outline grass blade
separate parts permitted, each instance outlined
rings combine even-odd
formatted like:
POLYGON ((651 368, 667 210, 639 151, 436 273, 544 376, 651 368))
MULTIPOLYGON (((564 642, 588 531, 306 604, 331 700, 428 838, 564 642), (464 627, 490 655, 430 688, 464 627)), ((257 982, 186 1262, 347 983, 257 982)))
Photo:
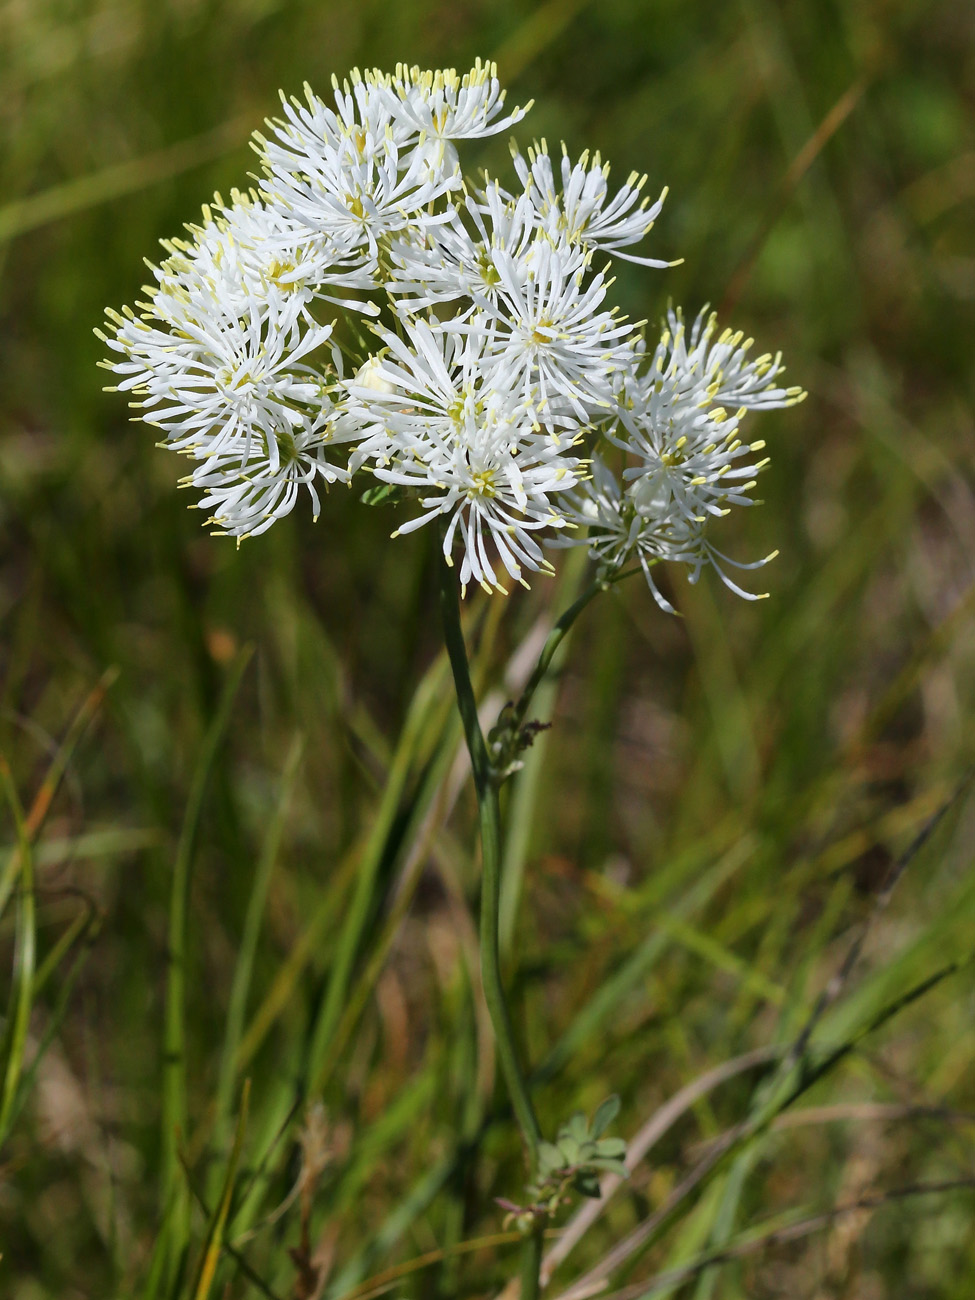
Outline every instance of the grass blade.
POLYGON ((66 181, 38 194, 15 200, 0 208, 0 245, 24 233, 173 177, 221 156, 242 144, 253 119, 248 115, 235 117, 212 129, 141 157, 113 165, 91 174, 66 181))
POLYGON ((169 1248, 169 1268, 173 1269, 175 1260, 183 1255, 188 1235, 188 1201, 181 1183, 178 1144, 186 1125, 185 1001, 186 995, 186 937, 192 857, 204 798, 219 746, 228 725, 234 701, 244 672, 253 653, 253 647, 245 647, 238 655, 229 673, 215 714, 206 733, 193 777, 173 871, 168 929, 167 978, 163 1047, 162 1144, 163 1151, 161 1187, 162 1204, 173 1207, 172 1238, 169 1248))
POLYGON ((193 1300, 208 1300, 223 1246, 224 1234, 230 1210, 244 1138, 246 1131, 250 1092, 250 1080, 245 1080, 234 1141, 227 1166, 222 1193, 215 1213, 211 1221, 192 1294, 193 1300))
MULTIPOLYGON (((105 672, 79 708, 52 760, 29 810, 24 817, 24 833, 28 847, 33 845, 44 824, 64 774, 78 744, 101 705, 109 688, 118 677, 118 668, 112 667, 105 672)), ((0 878, 0 915, 2 915, 21 868, 22 847, 18 839, 18 845, 9 853, 0 878)))
POLYGON ((304 747, 303 737, 295 736, 287 756, 276 805, 268 825, 257 866, 249 900, 229 1000, 219 1077, 213 1140, 216 1150, 221 1150, 225 1141, 237 1070, 237 1063, 253 969, 270 880, 277 859, 284 827, 304 747))
POLYGON ((0 1087, 0 1148, 8 1136, 24 1062, 29 1025, 33 1003, 36 950, 36 919, 32 851, 27 822, 6 759, 0 756, 0 782, 15 822, 18 842, 19 873, 21 880, 17 901, 13 972, 8 1017, 4 1040, 3 1078, 0 1087))

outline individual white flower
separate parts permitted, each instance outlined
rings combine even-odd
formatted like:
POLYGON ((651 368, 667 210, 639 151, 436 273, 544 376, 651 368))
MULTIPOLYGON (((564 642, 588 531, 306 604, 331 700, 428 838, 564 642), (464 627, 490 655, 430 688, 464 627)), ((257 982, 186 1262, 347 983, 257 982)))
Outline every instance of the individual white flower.
POLYGON ((530 256, 517 259, 499 248, 492 256, 499 277, 494 296, 478 295, 475 299, 478 315, 462 322, 448 322, 444 327, 465 331, 491 329, 493 340, 489 354, 503 387, 519 388, 524 402, 539 412, 567 407, 584 423, 595 409, 608 406, 616 372, 632 367, 634 327, 603 305, 608 287, 601 273, 586 282, 583 270, 577 269, 547 242, 535 242, 530 256))
POLYGON ((478 62, 471 71, 461 76, 453 69, 429 71, 400 64, 388 86, 386 103, 399 124, 416 131, 415 160, 421 170, 431 177, 446 174, 461 176, 458 153, 454 141, 481 138, 499 133, 521 120, 532 104, 503 114, 505 95, 496 76, 496 65, 478 62))
POLYGON ((446 221, 423 231, 420 239, 399 238, 393 244, 391 252, 392 267, 387 289, 396 296, 397 309, 413 314, 433 306, 455 303, 457 321, 476 311, 478 301, 496 304, 501 275, 495 263, 496 254, 503 251, 519 265, 528 265, 535 245, 537 230, 529 197, 525 194, 516 199, 506 195, 492 182, 482 193, 465 195, 463 202, 451 207, 446 221))
POLYGON ((759 598, 738 586, 726 573, 727 566, 748 571, 765 565, 772 556, 744 564, 718 551, 708 537, 709 519, 727 514, 732 504, 754 504, 749 494, 768 459, 754 459, 766 444, 742 440, 740 426, 749 409, 791 405, 802 398, 801 390, 775 388, 774 380, 781 371, 781 358, 764 357, 749 363, 743 336, 726 330, 714 343, 716 320, 699 315, 687 338, 680 311, 673 311, 650 363, 628 373, 617 395, 617 425, 604 431, 608 440, 627 454, 627 464, 620 484, 602 462, 595 463, 593 479, 572 496, 571 512, 575 523, 588 522, 590 552, 610 569, 637 557, 660 605, 670 608, 653 582, 648 567, 652 560, 671 560, 689 565, 694 582, 705 565, 713 566, 727 586, 746 599, 759 598), (737 398, 738 409, 730 413, 720 402, 737 398))
POLYGON ((429 71, 399 63, 395 75, 384 82, 384 102, 400 123, 412 128, 420 138, 440 143, 457 140, 480 138, 501 133, 521 120, 531 107, 531 102, 504 114, 506 92, 501 88, 495 62, 485 63, 478 59, 473 68, 462 76, 453 69, 429 71))
POLYGON ((749 361, 748 354, 755 341, 727 328, 717 335, 717 314, 704 307, 687 330, 680 309, 669 309, 667 316, 668 329, 661 341, 665 359, 663 367, 670 374, 678 378, 684 391, 693 391, 701 400, 721 406, 760 410, 787 407, 802 401, 806 395, 800 387, 778 388, 775 381, 784 371, 781 354, 765 354, 749 361))
POLYGON ((678 512, 662 513, 657 503, 649 504, 639 496, 639 482, 626 488, 598 455, 592 461, 592 477, 583 482, 563 506, 567 518, 586 533, 553 539, 553 545, 587 545, 590 555, 607 575, 622 570, 631 562, 639 563, 655 601, 665 612, 674 613, 674 607, 664 596, 655 582, 652 570, 659 562, 678 563, 689 567, 688 581, 697 582, 704 567, 712 566, 724 584, 744 599, 751 601, 763 598, 767 593, 755 594, 740 587, 726 574, 725 565, 745 571, 762 567, 775 557, 777 551, 753 563, 742 563, 717 550, 706 536, 707 521, 690 521, 678 512))
POLYGON ((557 184, 552 160, 545 140, 529 150, 527 158, 516 149, 511 150, 515 169, 536 212, 539 225, 555 240, 563 240, 570 245, 612 254, 641 265, 664 269, 675 263, 622 252, 623 248, 637 244, 648 234, 661 210, 667 193, 666 187, 653 205, 641 193, 648 177, 632 172, 622 187, 610 198, 608 183, 610 167, 602 162, 598 152, 590 156, 587 150, 574 165, 563 143, 561 163, 561 189, 557 184))
POLYGON ((286 120, 270 123, 270 138, 259 137, 259 151, 267 176, 263 194, 270 207, 283 212, 314 236, 333 242, 345 255, 358 250, 362 265, 377 273, 380 243, 413 223, 429 224, 443 218, 432 216, 429 207, 461 183, 453 170, 436 171, 416 157, 410 130, 401 127, 398 135, 383 86, 359 78, 345 94, 336 88, 337 114, 306 86, 306 103, 281 97, 286 120))
POLYGON ((671 352, 671 338, 666 332, 645 374, 628 375, 619 408, 619 426, 606 436, 636 461, 623 472, 643 510, 661 517, 677 517, 689 528, 705 522, 708 517, 725 515, 731 505, 753 504, 748 494, 755 485, 755 477, 769 462, 753 457, 764 448, 764 442, 744 443, 738 430, 745 408, 730 413, 712 402, 688 376, 671 352))
POLYGON ((391 114, 384 88, 391 79, 381 74, 368 74, 364 77, 355 69, 350 78, 341 84, 333 75, 334 108, 315 93, 308 83, 304 84, 304 100, 279 92, 284 119, 268 119, 270 139, 260 132, 254 132, 254 148, 266 166, 270 157, 281 162, 287 173, 290 162, 299 165, 304 159, 313 165, 331 165, 336 159, 344 157, 354 162, 385 156, 391 136, 398 148, 407 145, 413 133, 409 127, 399 127, 391 114))
POLYGON ((671 518, 642 510, 599 455, 592 459, 592 473, 567 500, 563 507, 569 520, 585 532, 555 539, 553 545, 586 545, 592 558, 603 572, 609 574, 623 570, 629 562, 639 562, 655 600, 668 612, 674 613, 672 605, 665 599, 654 581, 651 570, 659 561, 666 560, 695 564, 699 553, 671 518))
POLYGON ((316 521, 320 513, 319 480, 328 484, 349 479, 348 471, 327 461, 327 453, 342 417, 331 420, 324 410, 318 418, 278 430, 273 440, 252 441, 243 449, 228 448, 225 452, 209 456, 181 485, 204 489, 205 494, 197 506, 210 514, 206 523, 215 525, 216 532, 241 538, 259 535, 294 508, 303 487, 308 491, 316 521))
POLYGON ((373 471, 382 481, 417 490, 421 513, 396 531, 405 534, 439 517, 446 517, 444 553, 451 562, 455 539, 460 541, 463 553, 459 578, 464 589, 472 579, 487 589, 502 589, 488 545, 511 578, 524 583, 523 569, 536 570, 549 567, 533 534, 542 528, 566 525, 557 500, 579 482, 580 461, 571 451, 576 435, 558 428, 543 428, 515 392, 494 386, 484 362, 485 335, 461 336, 433 330, 421 321, 405 325, 406 339, 384 335, 386 352, 375 375, 391 387, 392 393, 352 384, 351 417, 374 430, 360 445, 358 457, 368 450, 374 460, 373 471))

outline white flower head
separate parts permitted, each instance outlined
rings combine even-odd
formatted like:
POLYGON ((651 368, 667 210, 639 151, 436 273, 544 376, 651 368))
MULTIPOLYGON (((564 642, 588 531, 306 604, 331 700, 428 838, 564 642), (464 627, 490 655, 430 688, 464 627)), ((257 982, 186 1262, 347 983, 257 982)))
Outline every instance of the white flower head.
POLYGON ((498 81, 496 63, 477 60, 470 72, 460 75, 453 69, 430 71, 398 64, 395 75, 385 81, 386 95, 384 101, 401 124, 414 130, 419 138, 448 141, 479 138, 501 133, 520 121, 531 108, 531 103, 504 113, 506 93, 498 81))
POLYGON ((617 397, 617 424, 605 432, 609 442, 627 454, 621 482, 597 458, 592 479, 573 496, 572 520, 589 527, 588 542, 593 557, 610 570, 637 558, 660 605, 671 609, 651 578, 650 565, 662 559, 690 565, 692 583, 707 564, 713 567, 727 586, 746 599, 759 598, 736 585, 725 568, 754 569, 766 564, 772 555, 750 564, 736 561, 715 548, 707 535, 711 519, 728 514, 731 506, 755 504, 750 494, 768 458, 755 459, 765 446, 763 441, 744 442, 740 425, 750 409, 789 405, 802 398, 801 390, 775 388, 774 382, 781 369, 781 358, 764 357, 749 363, 743 336, 726 330, 713 344, 716 320, 699 315, 687 339, 680 311, 671 311, 661 339, 650 361, 627 374, 617 397), (720 402, 730 396, 739 399, 738 409, 730 413, 720 402))
POLYGON ((621 571, 630 563, 639 563, 656 602, 667 612, 674 613, 673 607, 662 594, 654 580, 652 569, 661 561, 689 563, 695 567, 694 580, 699 571, 701 550, 693 534, 674 517, 643 509, 597 454, 592 461, 592 473, 570 497, 565 507, 567 517, 580 531, 555 540, 555 546, 587 545, 590 555, 605 575, 621 571))
POLYGON ((217 529, 239 537, 262 532, 306 494, 317 516, 321 488, 365 469, 418 507, 398 533, 439 520, 448 561, 460 550, 460 580, 493 589, 547 567, 541 543, 585 541, 604 572, 638 561, 662 605, 650 571, 661 560, 719 568, 736 563, 714 549, 707 530, 735 504, 750 504, 764 444, 743 439, 740 427, 749 410, 791 405, 804 394, 781 386, 781 357, 751 357, 751 343, 702 312, 688 328, 674 310, 651 356, 640 327, 620 316, 610 297, 613 281, 597 260, 616 256, 647 267, 671 265, 631 251, 647 236, 664 202, 644 196, 646 178, 632 174, 616 189, 599 154, 553 159, 545 142, 512 154, 517 183, 511 191, 489 176, 472 185, 462 174, 459 151, 465 142, 506 131, 531 107, 509 110, 493 64, 478 62, 465 74, 398 65, 394 73, 352 70, 327 103, 306 86, 304 100, 282 97, 282 116, 255 140, 265 176, 257 192, 217 196, 185 236, 164 242, 166 255, 136 309, 110 314, 107 369, 169 446, 195 462, 188 478, 217 529), (601 437, 623 452, 620 479, 588 448, 601 437))
POLYGON ((290 428, 280 428, 272 441, 251 442, 246 448, 228 448, 225 452, 211 456, 183 481, 183 485, 204 489, 205 494, 198 504, 218 533, 242 538, 259 535, 294 508, 303 486, 308 493, 316 521, 321 509, 318 485, 348 480, 348 471, 328 461, 327 455, 331 442, 340 441, 324 410, 318 418, 290 428))
POLYGON ((587 281, 583 271, 545 241, 532 244, 529 256, 517 258, 499 248, 492 257, 498 276, 495 296, 476 296, 477 314, 461 322, 449 322, 445 327, 473 333, 489 328, 493 337, 489 353, 501 385, 519 391, 525 404, 542 413, 550 409, 571 411, 579 422, 586 422, 594 411, 608 406, 617 372, 632 368, 634 327, 603 305, 609 287, 601 273, 587 281))
POLYGON ((462 587, 474 580, 487 589, 503 590, 495 566, 498 561, 511 578, 524 583, 524 570, 549 568, 534 534, 545 527, 561 528, 567 524, 558 501, 579 482, 581 463, 572 451, 577 435, 560 427, 543 427, 515 392, 494 386, 484 352, 490 336, 464 336, 435 330, 421 321, 404 325, 405 340, 391 334, 384 337, 385 355, 373 376, 392 390, 384 393, 375 381, 368 386, 350 383, 352 417, 374 432, 361 443, 358 458, 368 452, 378 479, 416 491, 421 513, 400 527, 394 537, 445 516, 444 553, 451 562, 455 541, 463 548, 460 576, 462 587))
POLYGON ((784 371, 781 354, 765 354, 753 359, 748 356, 755 340, 745 338, 744 332, 726 328, 718 334, 717 314, 704 307, 687 329, 681 309, 669 308, 667 315, 667 328, 660 343, 665 369, 679 379, 684 391, 693 392, 700 400, 718 406, 757 410, 765 410, 792 406, 804 400, 806 393, 799 387, 780 387, 776 382, 784 371))
POLYGON ((628 375, 620 400, 618 429, 607 436, 636 462, 623 472, 643 510, 681 519, 688 528, 705 523, 708 517, 725 515, 731 505, 753 504, 748 494, 756 485, 755 477, 768 463, 767 458, 755 458, 766 446, 763 441, 745 443, 740 435, 740 424, 746 412, 744 405, 730 412, 716 401, 721 386, 697 366, 688 366, 681 342, 682 328, 676 338, 666 329, 646 372, 628 375))
POLYGON ((713 546, 707 536, 707 523, 689 521, 678 513, 667 514, 645 506, 631 487, 627 489, 597 455, 593 460, 591 478, 583 482, 565 506, 567 518, 579 528, 587 530, 585 536, 572 534, 555 539, 554 545, 587 545, 591 556, 606 575, 623 570, 630 563, 639 563, 655 601, 667 613, 677 612, 656 584, 652 570, 661 562, 681 564, 689 567, 688 581, 696 584, 704 567, 711 566, 726 586, 744 599, 752 601, 764 598, 768 593, 752 593, 741 587, 728 576, 726 566, 741 570, 759 569, 776 557, 776 551, 751 564, 736 561, 713 546))
POLYGON ((648 178, 632 172, 624 185, 611 196, 608 183, 610 169, 597 152, 591 156, 587 151, 573 164, 563 143, 559 185, 545 140, 529 149, 527 158, 516 149, 511 150, 515 169, 536 212, 538 222, 553 241, 560 241, 592 251, 599 250, 647 267, 666 268, 676 263, 622 252, 624 248, 637 244, 648 234, 661 210, 667 193, 666 187, 653 205, 641 194, 648 178))

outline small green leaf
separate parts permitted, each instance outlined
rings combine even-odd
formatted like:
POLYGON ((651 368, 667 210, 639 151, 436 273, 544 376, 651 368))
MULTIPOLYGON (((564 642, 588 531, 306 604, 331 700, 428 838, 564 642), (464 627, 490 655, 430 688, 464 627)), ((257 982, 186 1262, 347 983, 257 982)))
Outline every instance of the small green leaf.
POLYGON ((595 1154, 603 1157, 607 1157, 611 1158, 624 1156, 626 1151, 626 1142, 620 1138, 602 1138, 595 1145, 595 1154))
POLYGON ((360 495, 360 501, 364 504, 371 506, 376 505, 381 503, 393 494, 396 488, 395 484, 384 483, 367 489, 360 495))
POLYGON ((543 1177, 564 1167, 563 1155, 559 1147, 551 1143, 543 1141, 538 1146, 538 1160, 539 1172, 543 1177))
POLYGON ((558 1148, 562 1154, 563 1158, 561 1167, 571 1167, 582 1163, 580 1144, 570 1136, 564 1135, 559 1137, 558 1148))
POLYGON ((564 1133, 580 1144, 586 1141, 589 1137, 589 1128, 586 1115, 582 1111, 578 1111, 573 1114, 560 1132, 560 1137, 564 1133))
POLYGON ((594 1115, 591 1127, 592 1136, 598 1139, 614 1121, 618 1115, 621 1107, 619 1095, 613 1094, 600 1104, 594 1115))

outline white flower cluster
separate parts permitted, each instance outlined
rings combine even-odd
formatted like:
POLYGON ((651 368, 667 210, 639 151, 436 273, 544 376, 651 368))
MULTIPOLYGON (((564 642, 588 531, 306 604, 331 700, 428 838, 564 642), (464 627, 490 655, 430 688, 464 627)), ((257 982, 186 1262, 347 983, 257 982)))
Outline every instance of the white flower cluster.
POLYGON ((528 110, 507 111, 494 66, 478 63, 467 75, 399 66, 394 74, 353 72, 327 104, 306 87, 304 101, 282 99, 283 116, 254 139, 264 177, 257 190, 216 199, 185 237, 164 243, 166 254, 137 308, 109 314, 107 366, 166 444, 194 462, 185 483, 200 489, 210 523, 237 538, 260 533, 293 508, 304 486, 318 515, 321 488, 368 472, 415 510, 394 536, 439 518, 448 563, 460 552, 460 582, 503 591, 503 581, 548 568, 541 543, 586 544, 606 572, 638 559, 650 580, 650 566, 663 558, 689 564, 695 578, 704 564, 725 562, 705 537, 709 519, 751 499, 761 443, 745 443, 738 432, 746 410, 788 405, 802 397, 799 389, 778 387, 780 358, 748 359, 750 344, 701 315, 689 330, 674 312, 652 356, 641 331, 611 305, 607 259, 617 257, 652 268, 669 264, 635 253, 662 207, 642 196, 646 178, 633 175, 615 192, 600 156, 552 157, 544 141, 523 155, 512 146, 515 182, 510 190, 487 176, 476 186, 461 173, 457 144, 506 131, 528 110))

